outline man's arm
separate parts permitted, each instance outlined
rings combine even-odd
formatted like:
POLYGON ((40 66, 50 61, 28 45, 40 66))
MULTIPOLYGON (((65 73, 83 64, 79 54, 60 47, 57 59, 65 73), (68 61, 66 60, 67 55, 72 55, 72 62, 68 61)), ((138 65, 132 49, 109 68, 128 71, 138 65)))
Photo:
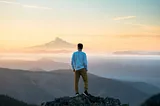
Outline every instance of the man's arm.
POLYGON ((84 67, 88 72, 88 65, 87 58, 86 54, 84 54, 84 67))
POLYGON ((74 52, 72 55, 71 62, 72 70, 75 71, 74 66, 74 52))

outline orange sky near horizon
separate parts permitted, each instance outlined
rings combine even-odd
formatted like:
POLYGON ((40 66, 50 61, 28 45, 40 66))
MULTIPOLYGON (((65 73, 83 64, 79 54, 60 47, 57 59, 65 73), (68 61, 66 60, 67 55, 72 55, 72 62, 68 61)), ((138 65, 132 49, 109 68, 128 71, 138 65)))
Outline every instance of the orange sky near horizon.
POLYGON ((13 0, 0 0, 0 51, 7 49, 15 49, 33 46, 46 43, 53 41, 56 37, 60 37, 68 42, 76 44, 82 42, 85 46, 94 50, 101 51, 139 50, 144 51, 160 51, 160 27, 158 11, 158 5, 157 1, 153 0, 153 2, 148 0, 139 4, 133 1, 127 2, 123 0, 121 2, 117 0, 109 1, 104 1, 102 0, 94 2, 87 6, 85 1, 77 2, 69 1, 64 4, 61 2, 56 1, 52 2, 48 0, 39 2, 35 1, 13 0), (121 5, 115 4, 115 1, 120 3, 121 5), (153 5, 146 5, 147 2, 153 5), (126 6, 128 2, 131 6, 126 6), (149 11, 144 11, 144 9, 147 10, 149 11), (151 14, 154 13, 155 15, 151 14), (117 9, 117 11, 114 10, 117 9))
POLYGON ((139 30, 134 30, 133 29, 133 34, 130 30, 125 32, 124 34, 124 36, 122 31, 128 29, 119 30, 115 30, 117 29, 115 27, 113 33, 110 28, 110 30, 102 31, 104 32, 99 35, 98 34, 99 32, 96 32, 94 29, 92 33, 88 33, 88 35, 87 35, 84 33, 80 33, 81 30, 77 31, 80 34, 75 33, 61 34, 53 32, 52 30, 53 26, 51 29, 47 28, 44 27, 46 26, 41 27, 37 25, 37 27, 32 26, 33 24, 27 26, 27 24, 24 24, 24 26, 22 25, 15 27, 17 25, 13 25, 11 28, 7 27, 7 29, 1 27, 1 29, 5 29, 2 31, 0 31, 0 39, 1 37, 0 46, 2 50, 2 48, 9 49, 15 49, 20 48, 33 46, 41 44, 47 43, 53 40, 57 37, 59 37, 71 43, 78 44, 76 43, 80 42, 84 43, 84 45, 95 50, 109 51, 126 50, 152 50, 156 51, 160 50, 160 38, 158 35, 154 35, 150 36, 144 33, 138 34, 134 33, 135 32, 139 30), (118 32, 119 31, 120 33, 122 35, 118 35, 119 33, 115 33, 116 31, 118 32), (95 35, 96 33, 97 33, 97 35, 95 35), (105 34, 106 32, 106 36, 105 34))

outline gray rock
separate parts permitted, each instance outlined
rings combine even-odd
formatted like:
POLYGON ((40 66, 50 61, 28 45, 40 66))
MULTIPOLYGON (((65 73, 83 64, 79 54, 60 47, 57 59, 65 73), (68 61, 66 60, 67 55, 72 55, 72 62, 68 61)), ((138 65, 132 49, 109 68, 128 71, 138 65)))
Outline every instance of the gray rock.
POLYGON ((82 93, 81 95, 73 97, 67 97, 57 98, 53 101, 42 103, 41 106, 121 106, 121 103, 119 99, 115 99, 106 97, 107 98, 100 97, 96 97, 91 95, 87 96, 84 96, 82 93))

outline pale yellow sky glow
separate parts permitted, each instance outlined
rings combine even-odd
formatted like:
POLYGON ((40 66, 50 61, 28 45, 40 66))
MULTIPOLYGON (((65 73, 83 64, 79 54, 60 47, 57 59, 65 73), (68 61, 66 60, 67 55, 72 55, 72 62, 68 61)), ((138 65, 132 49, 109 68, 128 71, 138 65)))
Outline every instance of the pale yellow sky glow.
MULTIPOLYGON (((85 2, 79 3, 75 3, 77 2, 65 4, 57 1, 55 2, 50 2, 49 0, 45 1, 41 0, 41 2, 31 1, 27 2, 23 0, 0 0, 0 49, 13 49, 33 46, 46 43, 51 41, 55 39, 55 37, 59 37, 67 41, 75 44, 79 42, 84 43, 87 47, 98 50, 106 51, 129 50, 160 50, 160 25, 159 20, 153 20, 158 19, 159 15, 152 17, 151 18, 152 14, 138 13, 134 6, 131 6, 133 13, 128 14, 127 11, 122 13, 108 10, 104 5, 103 9, 102 6, 104 1, 99 1, 100 8, 96 4, 88 5, 91 7, 86 7, 85 2), (149 15, 151 17, 145 17, 149 15), (106 13, 103 11, 107 11, 106 13)), ((149 10, 155 11, 150 7, 144 6, 149 10)), ((108 8, 110 7, 108 4, 108 8)), ((118 9, 119 7, 115 7, 118 9)), ((112 3, 109 4, 112 5, 112 3)))

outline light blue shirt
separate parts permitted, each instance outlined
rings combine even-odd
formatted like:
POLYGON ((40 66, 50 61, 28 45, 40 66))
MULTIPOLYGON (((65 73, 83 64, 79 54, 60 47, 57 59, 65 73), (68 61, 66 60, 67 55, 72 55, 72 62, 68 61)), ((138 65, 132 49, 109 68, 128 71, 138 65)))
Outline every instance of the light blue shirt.
POLYGON ((87 70, 88 70, 87 63, 88 65, 87 61, 87 58, 86 53, 85 53, 81 51, 77 51, 73 53, 71 62, 72 68, 72 69, 77 71, 78 70, 85 68, 87 70))

